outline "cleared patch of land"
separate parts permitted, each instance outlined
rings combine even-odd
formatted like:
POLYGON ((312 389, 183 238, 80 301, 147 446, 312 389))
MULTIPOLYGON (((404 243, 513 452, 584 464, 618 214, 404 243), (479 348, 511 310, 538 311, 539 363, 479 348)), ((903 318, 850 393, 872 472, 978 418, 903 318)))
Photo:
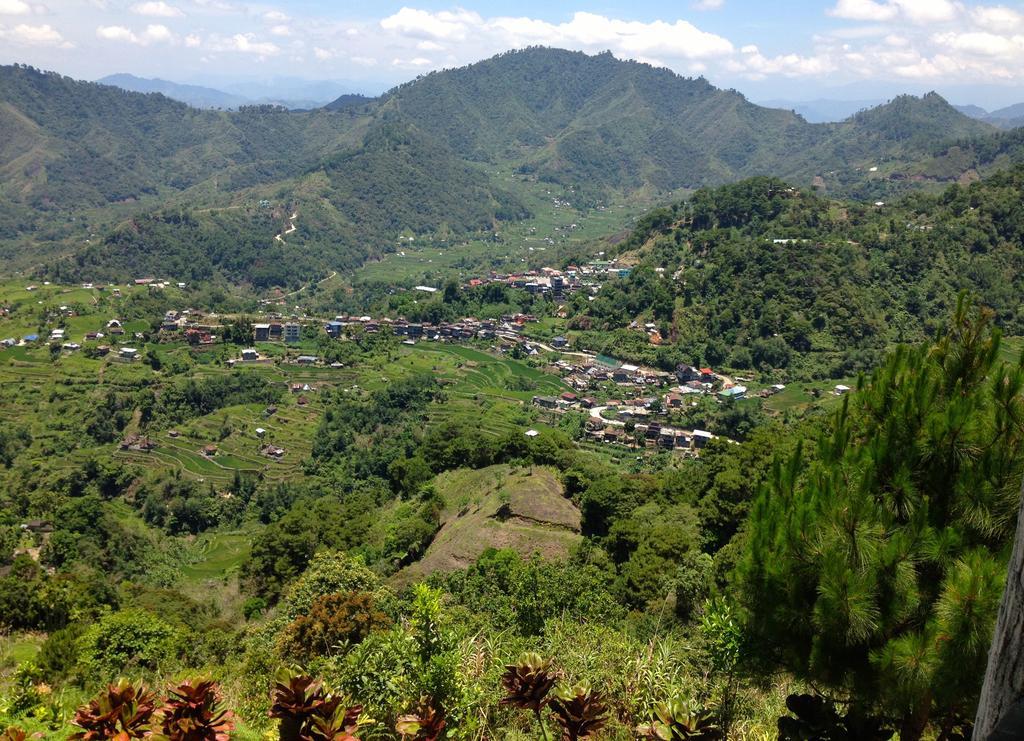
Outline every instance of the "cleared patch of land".
POLYGON ((455 571, 471 564, 488 548, 512 549, 527 557, 536 554, 546 558, 564 557, 580 539, 580 512, 566 496, 554 471, 544 467, 515 468, 505 465, 497 465, 478 470, 461 469, 439 475, 435 481, 436 488, 446 502, 441 527, 422 559, 395 575, 395 582, 408 583, 431 573, 455 571))

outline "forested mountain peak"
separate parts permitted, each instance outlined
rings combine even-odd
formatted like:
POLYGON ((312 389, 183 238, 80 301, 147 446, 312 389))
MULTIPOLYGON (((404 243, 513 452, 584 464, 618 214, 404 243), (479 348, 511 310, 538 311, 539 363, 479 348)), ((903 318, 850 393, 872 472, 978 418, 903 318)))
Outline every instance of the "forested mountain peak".
POLYGON ((920 97, 909 95, 900 95, 887 103, 855 114, 848 121, 859 127, 865 127, 898 141, 918 140, 923 143, 930 139, 946 139, 980 135, 994 132, 996 128, 989 124, 970 117, 959 111, 936 92, 932 91, 920 97))

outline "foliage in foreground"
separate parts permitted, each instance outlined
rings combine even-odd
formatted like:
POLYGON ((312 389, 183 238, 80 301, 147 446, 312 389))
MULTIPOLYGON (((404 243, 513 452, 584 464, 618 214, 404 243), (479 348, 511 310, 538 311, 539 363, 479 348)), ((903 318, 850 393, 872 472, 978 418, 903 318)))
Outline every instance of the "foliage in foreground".
POLYGON ((749 549, 740 570, 748 615, 748 635, 769 658, 832 692, 852 707, 853 716, 877 713, 895 720, 902 740, 919 739, 930 721, 948 728, 974 713, 1005 574, 1004 547, 1012 540, 1024 457, 1024 364, 998 363, 1000 335, 986 311, 972 311, 962 301, 947 332, 936 344, 897 350, 841 407, 828 430, 776 466, 750 517, 749 549))

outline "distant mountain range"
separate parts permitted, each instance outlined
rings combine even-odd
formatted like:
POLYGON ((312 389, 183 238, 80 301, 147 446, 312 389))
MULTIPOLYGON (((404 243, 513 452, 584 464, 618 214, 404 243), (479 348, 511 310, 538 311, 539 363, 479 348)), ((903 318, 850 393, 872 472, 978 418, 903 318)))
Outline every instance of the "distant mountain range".
MULTIPOLYGON (((938 95, 903 96, 835 123, 810 123, 794 112, 755 105, 739 94, 644 64, 556 49, 534 48, 505 54, 465 67, 428 74, 375 98, 346 94, 318 110, 286 112, 269 107, 246 107, 237 112, 200 110, 161 96, 142 95, 20 66, 0 68, 0 255, 72 254, 64 276, 107 278, 129 272, 170 272, 196 280, 214 274, 265 284, 283 283, 324 268, 347 268, 377 253, 403 230, 464 234, 528 215, 512 179, 494 177, 496 165, 513 168, 518 178, 552 183, 583 205, 640 192, 654 194, 733 181, 750 175, 775 174, 799 184, 874 200, 913 186, 914 180, 945 182, 1019 156, 1013 137, 988 145, 997 128, 957 111, 938 95), (297 210, 302 213, 295 236, 305 247, 293 254, 274 240, 284 217, 297 210), (90 231, 90 246, 83 248, 83 229, 90 231)), ((195 100, 214 101, 207 91, 195 100)))
POLYGON ((236 110, 243 105, 261 105, 265 104, 280 105, 293 110, 305 110, 322 107, 338 94, 338 86, 332 83, 297 82, 293 89, 293 95, 283 96, 271 94, 279 89, 279 85, 262 85, 258 83, 234 83, 231 92, 204 86, 177 83, 157 78, 147 79, 124 73, 107 76, 96 81, 101 84, 115 86, 131 92, 148 93, 161 93, 167 97, 187 104, 197 108, 208 109, 236 110))
POLYGON ((1024 126, 1024 103, 1020 103, 989 112, 975 105, 957 106, 959 111, 973 118, 984 121, 1003 129, 1011 129, 1024 126))
POLYGON ((759 105, 771 108, 790 110, 802 116, 810 123, 826 123, 842 121, 862 110, 880 105, 886 101, 879 99, 851 100, 831 99, 820 99, 805 101, 795 101, 780 99, 759 101, 759 105))

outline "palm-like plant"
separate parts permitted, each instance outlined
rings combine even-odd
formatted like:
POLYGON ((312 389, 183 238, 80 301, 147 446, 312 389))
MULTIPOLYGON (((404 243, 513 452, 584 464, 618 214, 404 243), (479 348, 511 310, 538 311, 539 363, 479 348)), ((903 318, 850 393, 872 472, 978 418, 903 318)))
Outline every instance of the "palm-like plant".
POLYGON ((414 741, 435 741, 441 738, 446 725, 444 715, 431 704, 429 698, 421 697, 414 712, 400 716, 396 723, 396 731, 401 734, 403 739, 410 739, 414 741))
POLYGON ((187 680, 169 690, 169 697, 159 712, 160 732, 155 738, 170 741, 228 741, 230 732, 234 727, 233 714, 221 707, 221 698, 217 683, 208 679, 200 679, 195 681, 187 680))
POLYGON ((557 691, 549 704, 559 725, 562 729, 562 741, 574 741, 589 738, 607 723, 607 707, 604 703, 602 695, 587 685, 582 684, 566 690, 557 691))
POLYGON ((123 680, 116 684, 112 684, 86 704, 78 708, 72 723, 83 730, 71 735, 70 739, 85 741, 98 741, 102 739, 114 739, 121 741, 145 737, 149 734, 148 726, 155 709, 154 694, 142 684, 136 685, 123 680))
POLYGON ((271 717, 280 719, 279 734, 280 741, 355 741, 358 719, 362 711, 362 705, 347 706, 342 697, 329 693, 318 679, 283 668, 276 675, 272 698, 271 717))
POLYGON ((532 711, 536 718, 543 737, 547 737, 539 710, 548 703, 548 696, 558 677, 557 673, 552 670, 551 662, 532 652, 523 654, 517 663, 508 665, 501 679, 502 685, 506 693, 500 703, 532 711))
POLYGON ((358 727, 358 720, 362 710, 362 705, 347 706, 340 697, 332 696, 327 699, 314 713, 311 717, 307 728, 302 735, 303 740, 318 741, 359 741, 355 734, 358 727))
POLYGON ((722 729, 716 725, 711 715, 694 711, 688 703, 675 699, 655 706, 651 724, 637 728, 642 737, 654 741, 717 741, 725 737, 722 729))
POLYGON ((328 701, 328 695, 321 682, 307 675, 298 674, 286 668, 282 668, 275 677, 275 682, 272 694, 272 705, 269 713, 270 717, 280 719, 279 738, 283 741, 299 741, 312 722, 314 715, 323 712, 328 701))

